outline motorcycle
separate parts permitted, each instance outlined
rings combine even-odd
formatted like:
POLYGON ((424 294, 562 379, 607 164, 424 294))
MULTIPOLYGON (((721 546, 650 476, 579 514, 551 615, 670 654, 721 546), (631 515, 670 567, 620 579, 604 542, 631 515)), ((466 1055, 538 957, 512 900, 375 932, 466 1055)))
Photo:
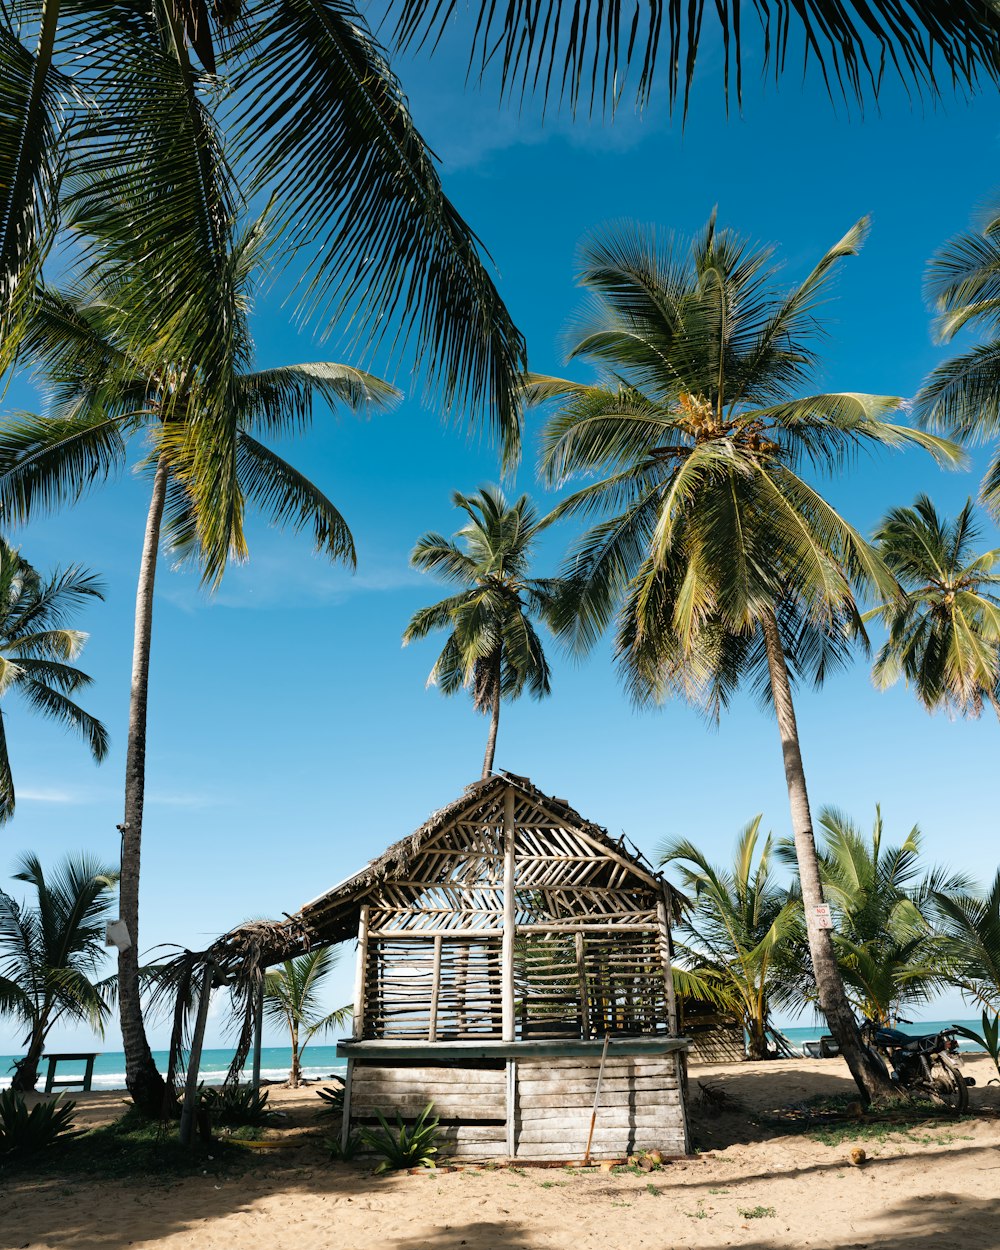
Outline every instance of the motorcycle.
MULTIPOLYGON (((956 1029, 951 1028, 924 1035, 913 1035, 878 1024, 871 1020, 865 1020, 861 1027, 862 1038, 875 1058, 882 1064, 890 1078, 909 1093, 923 1095, 958 1112, 966 1111, 969 1099, 968 1088, 975 1084, 975 1079, 963 1076, 955 1056, 960 1046, 955 1037, 956 1029)), ((902 1019, 899 1023, 911 1023, 902 1019)))

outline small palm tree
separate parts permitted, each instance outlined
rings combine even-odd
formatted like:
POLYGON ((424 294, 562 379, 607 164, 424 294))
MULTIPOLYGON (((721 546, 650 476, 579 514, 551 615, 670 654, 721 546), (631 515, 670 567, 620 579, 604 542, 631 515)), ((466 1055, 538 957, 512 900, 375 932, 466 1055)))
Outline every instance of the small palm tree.
POLYGON ((875 545, 905 593, 868 613, 865 619, 878 617, 885 623, 890 635, 877 654, 872 673, 877 686, 884 689, 903 677, 929 712, 944 708, 963 715, 979 716, 985 697, 1000 717, 996 689, 1000 659, 1000 571, 1000 548, 979 552, 973 548, 978 534, 970 499, 952 523, 940 516, 928 496, 920 495, 912 507, 891 509, 875 532, 875 545))
POLYGON ((325 979, 335 966, 337 956, 333 948, 323 947, 286 961, 265 975, 263 986, 264 1013, 268 1019, 287 1027, 290 1039, 291 1063, 288 1084, 295 1089, 300 1083, 302 1057, 310 1040, 332 1028, 343 1026, 351 1015, 352 1007, 344 1006, 324 1015, 320 1014, 319 998, 325 979))
POLYGON ((15 1089, 30 1090, 35 1086, 39 1061, 51 1029, 63 1018, 84 1023, 102 1034, 111 1009, 109 986, 92 981, 105 958, 104 924, 111 914, 117 872, 86 855, 68 857, 56 872, 47 877, 37 856, 29 853, 20 858, 13 878, 34 887, 36 898, 34 906, 21 905, 10 895, 0 889, 0 1014, 10 1014, 26 1026, 26 1055, 18 1064, 12 1084, 15 1089))
POLYGON ((863 449, 918 444, 953 463, 960 455, 950 444, 888 421, 899 399, 854 393, 804 393, 816 366, 817 307, 837 262, 859 251, 868 223, 861 221, 823 257, 804 282, 788 291, 778 288, 772 252, 717 228, 714 219, 687 247, 633 225, 616 226, 584 244, 580 280, 594 299, 571 354, 595 362, 599 379, 591 385, 541 376, 529 379, 529 397, 560 404, 544 433, 544 469, 553 485, 577 476, 596 478, 560 503, 550 516, 606 514, 572 548, 565 570, 573 591, 562 597, 554 623, 578 651, 587 650, 616 619, 615 653, 627 688, 637 703, 654 703, 678 692, 717 716, 740 686, 750 685, 776 713, 797 853, 810 952, 822 1008, 864 1096, 888 1092, 888 1082, 861 1042, 828 932, 819 927, 816 910, 823 898, 792 690, 794 676, 819 684, 863 633, 854 589, 873 586, 885 600, 897 592, 893 577, 876 552, 801 473, 803 466, 838 473, 863 449))
POLYGON ((411 564, 464 587, 463 591, 415 613, 403 636, 404 645, 437 629, 450 630, 444 647, 427 680, 449 695, 471 687, 475 709, 491 717, 482 775, 487 778, 493 767, 502 698, 515 699, 527 688, 535 699, 550 694, 550 670, 531 618, 550 614, 562 584, 554 579, 536 579, 528 576, 531 549, 542 524, 526 495, 510 506, 499 488, 485 487, 476 495, 453 494, 453 503, 469 515, 469 522, 455 535, 459 543, 432 532, 420 538, 411 556, 411 564))
MULTIPOLYGON (((886 845, 881 810, 878 806, 869 837, 844 813, 830 806, 821 810, 819 822, 824 836, 818 857, 825 894, 835 914, 833 941, 841 971, 854 1005, 866 1017, 885 1024, 907 1008, 927 1002, 946 980, 941 942, 933 924, 933 898, 943 896, 950 898, 970 887, 964 874, 925 869, 920 860, 921 833, 915 825, 900 845, 886 845)), ((794 845, 786 841, 778 850, 789 865, 795 866, 794 845)))
POLYGON ((108 749, 107 733, 100 721, 82 709, 70 696, 89 685, 92 679, 73 664, 86 641, 86 634, 67 627, 67 620, 90 598, 103 598, 100 580, 77 565, 55 573, 46 580, 8 544, 0 538, 0 824, 10 819, 15 811, 15 792, 4 722, 8 698, 16 693, 33 710, 62 723, 82 736, 96 761, 103 761, 108 749))
POLYGON ((1000 1014, 1000 871, 985 895, 971 890, 953 894, 939 893, 933 896, 940 927, 944 935, 949 980, 960 988, 971 1001, 996 1015, 1000 1014))
POLYGON ((674 932, 679 939, 677 949, 688 968, 711 988, 715 1000, 740 1017, 746 1037, 748 1058, 765 1059, 771 1007, 789 1002, 789 987, 783 954, 795 937, 801 922, 800 901, 774 880, 772 869, 773 838, 769 833, 760 845, 760 814, 741 831, 731 868, 711 866, 704 854, 688 840, 673 841, 659 850, 659 865, 678 864, 682 887, 693 894, 693 905, 674 932))

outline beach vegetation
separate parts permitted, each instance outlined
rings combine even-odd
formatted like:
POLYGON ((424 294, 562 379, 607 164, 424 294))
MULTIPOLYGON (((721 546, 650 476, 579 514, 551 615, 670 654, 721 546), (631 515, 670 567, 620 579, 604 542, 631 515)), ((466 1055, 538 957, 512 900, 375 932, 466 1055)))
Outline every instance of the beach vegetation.
POLYGON ((475 709, 491 718, 481 776, 487 778, 493 767, 502 700, 518 698, 526 689, 536 699, 550 694, 550 669, 532 618, 545 618, 552 610, 561 583, 555 580, 529 577, 531 551, 543 524, 526 494, 510 505, 498 487, 486 486, 472 497, 455 492, 452 503, 468 515, 468 523, 450 540, 435 532, 421 536, 411 555, 411 564, 463 589, 413 615, 403 635, 404 645, 440 629, 448 631, 445 645, 427 680, 448 696, 469 689, 475 709))
POLYGON ((213 1125, 232 1127, 260 1127, 271 1121, 274 1112, 268 1107, 268 1090, 255 1090, 252 1085, 240 1085, 226 1084, 218 1087, 200 1086, 200 1104, 208 1113, 210 1121, 213 1125))
MULTIPOLYGON (((216 317, 228 332, 218 336, 213 356, 200 358, 194 341, 188 344, 185 367, 161 362, 157 318, 146 305, 140 278, 105 260, 65 291, 45 290, 33 300, 22 346, 51 397, 48 415, 20 414, 0 428, 0 503, 7 518, 21 523, 59 503, 71 502, 121 469, 131 452, 142 446, 140 466, 150 480, 150 497, 137 585, 132 677, 127 736, 119 911, 130 941, 119 953, 119 1000, 128 1087, 137 1106, 157 1116, 170 1095, 152 1059, 143 1020, 138 961, 140 863, 144 806, 150 652, 155 581, 161 544, 201 569, 204 582, 217 586, 228 560, 248 557, 244 525, 246 507, 257 507, 276 527, 309 532, 317 552, 353 568, 356 553, 350 529, 338 509, 320 488, 263 441, 302 433, 310 425, 317 402, 363 412, 386 407, 398 397, 394 388, 368 373, 333 362, 308 362, 255 371, 248 314, 264 263, 262 230, 257 222, 227 241, 224 282, 219 286, 216 317), (218 395, 223 378, 225 402, 218 395)), ((102 245, 104 257, 135 249, 130 199, 106 203, 94 195, 76 216, 79 231, 102 245)))
POLYGON ((58 1142, 66 1141, 81 1134, 73 1128, 73 1118, 76 1108, 75 1102, 63 1102, 58 1098, 38 1102, 29 1109, 22 1094, 12 1088, 0 1091, 0 1161, 34 1155, 58 1142))
POLYGON ((773 836, 761 837, 761 816, 757 816, 741 831, 731 866, 713 866, 702 852, 689 840, 675 840, 660 848, 657 859, 661 866, 674 865, 692 904, 674 928, 677 955, 688 969, 713 992, 716 1002, 739 1018, 746 1036, 748 1059, 763 1059, 767 1056, 770 1016, 773 1005, 790 1005, 786 954, 801 928, 799 899, 774 879, 773 836))
MULTIPOLYGON (((824 894, 834 913, 833 944, 850 999, 861 1016, 886 1026, 906 1011, 923 1006, 948 982, 944 945, 934 923, 934 901, 938 896, 952 897, 970 888, 967 875, 938 868, 927 869, 921 860, 922 836, 915 825, 900 844, 889 844, 884 838, 884 821, 878 805, 868 836, 844 811, 828 806, 821 810, 818 823, 823 836, 817 853, 824 894)), ((787 840, 777 848, 789 866, 796 867, 795 846, 787 840)), ((808 1001, 813 992, 807 977, 799 977, 800 1001, 808 1001)))
POLYGON ((351 1016, 352 1007, 344 1006, 327 1013, 322 1012, 320 998, 326 979, 335 966, 337 953, 333 947, 322 947, 285 961, 266 973, 263 982, 263 1005, 266 1018, 287 1028, 291 1053, 288 1086, 297 1088, 301 1079, 302 1056, 311 1040, 335 1027, 343 1027, 351 1016))
POLYGON ((323 1145, 328 1152, 331 1160, 337 1162, 352 1162, 362 1147, 362 1143, 357 1133, 351 1132, 345 1143, 342 1139, 340 1132, 325 1137, 323 1145))
POLYGON ((343 1084, 333 1087, 324 1087, 315 1091, 322 1104, 319 1110, 319 1114, 342 1115, 344 1107, 345 1093, 345 1088, 343 1084))
POLYGON ((981 1014, 980 1026, 978 1031, 961 1025, 955 1027, 959 1034, 976 1043, 991 1059, 998 1072, 998 1078, 994 1078, 990 1083, 1000 1083, 1000 1017, 991 1014, 985 1010, 981 1014))
MULTIPOLYGON (((559 22, 563 11, 555 4, 474 5, 466 16, 471 33, 468 69, 472 79, 494 76, 504 97, 539 93, 544 100, 566 105, 573 112, 615 111, 627 83, 640 109, 647 107, 655 95, 673 108, 680 100, 686 117, 696 76, 703 77, 703 59, 721 45, 726 51, 719 73, 726 102, 732 91, 741 106, 743 76, 819 72, 832 99, 877 100, 887 71, 917 95, 939 96, 943 86, 963 87, 997 77, 994 53, 1000 28, 998 14, 969 0, 872 1, 863 5, 831 0, 808 0, 783 11, 780 29, 772 30, 775 14, 765 6, 688 6, 674 0, 663 10, 650 2, 634 10, 575 11, 573 23, 559 22)), ((444 33, 455 34, 455 11, 430 0, 394 0, 397 38, 404 48, 436 48, 444 33)))
POLYGON ((891 509, 877 528, 874 542, 904 593, 870 611, 864 619, 880 618, 889 635, 878 651, 873 668, 874 683, 882 690, 903 679, 929 713, 944 709, 948 715, 979 716, 987 701, 1000 718, 996 689, 1000 673, 1000 548, 980 551, 975 543, 980 534, 970 499, 952 522, 941 516, 929 496, 920 495, 912 507, 891 509))
POLYGON ((25 1027, 26 1054, 17 1062, 12 1089, 26 1091, 34 1089, 46 1040, 55 1024, 73 1022, 88 1025, 102 1036, 112 1010, 114 981, 98 978, 106 953, 104 944, 105 922, 110 918, 118 872, 87 855, 70 856, 52 872, 46 872, 36 854, 22 854, 12 878, 33 888, 34 902, 21 904, 10 894, 0 889, 0 1014, 11 1016, 25 1027))
POLYGON ((532 374, 526 383, 529 401, 556 405, 543 434, 543 472, 552 486, 590 479, 558 504, 549 517, 599 518, 572 546, 563 571, 571 590, 563 596, 554 623, 574 651, 584 653, 613 625, 614 653, 627 692, 637 705, 657 704, 675 694, 688 699, 716 721, 740 688, 748 687, 776 717, 792 820, 808 944, 821 1008, 865 1099, 889 1092, 888 1079, 861 1042, 829 931, 821 927, 816 910, 823 898, 793 693, 795 682, 820 683, 866 641, 857 595, 864 590, 890 600, 897 592, 895 579, 875 549, 800 471, 840 474, 863 451, 921 446, 946 465, 961 463, 961 452, 950 442, 891 421, 902 401, 889 395, 808 392, 818 364, 819 307, 834 271, 861 248, 869 223, 860 221, 824 255, 804 281, 788 290, 779 286, 773 251, 719 228, 714 217, 690 243, 629 223, 606 228, 583 243, 578 279, 592 298, 586 319, 574 329, 570 359, 591 362, 599 375, 591 384, 532 374))
POLYGON ((776 1218, 776 1208, 772 1206, 764 1206, 759 1204, 752 1208, 739 1208, 739 1213, 744 1219, 776 1218))
POLYGON ((365 1126, 358 1129, 358 1137, 362 1145, 380 1160, 375 1169, 376 1174, 413 1167, 434 1168, 440 1137, 438 1117, 432 1117, 433 1103, 429 1102, 412 1123, 406 1123, 398 1112, 391 1127, 383 1113, 376 1109, 378 1127, 365 1126))
POLYGON ((986 892, 974 890, 952 894, 938 893, 933 896, 939 927, 943 936, 942 945, 947 959, 949 980, 960 989, 968 1000, 994 1015, 1000 1014, 1000 870, 986 892))
POLYGON ((0 538, 0 714, 0 825, 14 816, 16 796, 8 742, 11 702, 15 699, 32 712, 53 720, 82 737, 96 762, 104 760, 110 743, 104 725, 79 705, 73 697, 91 684, 91 678, 75 665, 88 636, 71 625, 75 616, 91 600, 104 598, 100 578, 78 565, 43 576, 14 548, 0 538))

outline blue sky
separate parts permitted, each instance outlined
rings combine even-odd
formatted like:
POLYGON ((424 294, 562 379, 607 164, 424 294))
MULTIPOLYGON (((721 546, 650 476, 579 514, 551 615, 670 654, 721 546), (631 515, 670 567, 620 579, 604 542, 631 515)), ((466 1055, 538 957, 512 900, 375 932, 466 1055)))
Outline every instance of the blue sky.
MULTIPOLYGON (((250 564, 232 569, 214 599, 200 590, 194 575, 161 566, 154 631, 140 944, 199 946, 244 917, 290 912, 414 828, 479 774, 486 726, 464 699, 446 700, 423 685, 437 652, 432 642, 402 649, 399 637, 412 611, 440 595, 440 588, 408 568, 408 552, 422 531, 458 528, 449 494, 498 478, 494 452, 422 403, 402 361, 393 380, 417 396, 369 422, 319 413, 314 432, 282 450, 326 489, 351 522, 360 554, 354 577, 311 556, 307 540, 252 526, 250 564)), ((573 256, 581 236, 605 222, 628 217, 691 234, 717 205, 721 223, 778 246, 792 283, 863 214, 873 214, 872 234, 860 257, 843 266, 831 305, 822 387, 910 395, 944 352, 932 342, 920 281, 929 255, 998 191, 1000 114, 996 96, 922 107, 890 87, 879 110, 833 109, 817 83, 789 74, 779 89, 747 86, 742 113, 725 116, 714 55, 705 56, 686 129, 657 102, 642 119, 626 107, 613 124, 497 108, 494 95, 465 92, 463 58, 450 46, 438 60, 397 60, 417 123, 441 158, 446 188, 492 252, 502 293, 527 339, 533 369, 561 371, 563 327, 578 305, 573 256)), ((496 764, 522 773, 652 854, 666 838, 684 834, 725 859, 740 827, 758 811, 779 835, 789 828, 776 726, 746 698, 713 730, 679 703, 639 715, 620 692, 606 650, 576 665, 552 648, 554 697, 505 710, 496 764)), ((14 707, 4 711, 19 796, 16 819, 3 830, 0 867, 30 846, 48 861, 78 847, 117 857, 134 589, 149 483, 130 475, 70 511, 33 523, 15 538, 40 568, 80 561, 106 576, 109 598, 85 614, 91 638, 81 664, 96 678, 87 705, 110 726, 113 755, 97 770, 76 741, 14 707)), ((893 839, 920 823, 930 861, 946 861, 986 880, 996 871, 997 817, 993 789, 1000 725, 928 717, 904 689, 876 694, 862 659, 819 694, 802 693, 798 711, 814 809, 836 803, 867 826, 879 801, 893 839)), ((860 527, 870 528, 886 508, 926 491, 951 514, 976 490, 982 452, 969 473, 947 474, 916 453, 865 462, 826 489, 860 527)), ((260 361, 352 358, 337 336, 321 346, 295 330, 274 292, 260 299, 255 316, 260 361)), ((537 419, 531 419, 525 460, 510 490, 527 490, 546 506, 530 450, 537 419)), ((567 537, 554 531, 539 551, 539 572, 554 571, 567 537)), ((350 998, 352 953, 346 950, 330 1002, 350 998)), ((17 1047, 10 1023, 0 1021, 0 1054, 17 1047)), ((31 402, 14 387, 8 408, 31 402)), ((81 1040, 67 1030, 53 1046, 81 1040)))

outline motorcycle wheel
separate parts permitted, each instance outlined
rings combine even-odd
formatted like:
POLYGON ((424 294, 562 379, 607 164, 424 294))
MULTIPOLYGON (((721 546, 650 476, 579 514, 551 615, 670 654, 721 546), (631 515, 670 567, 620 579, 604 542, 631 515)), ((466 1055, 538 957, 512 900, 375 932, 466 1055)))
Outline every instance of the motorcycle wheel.
POLYGON ((963 1076, 955 1067, 942 1063, 938 1063, 933 1066, 932 1087, 934 1096, 946 1106, 957 1112, 963 1112, 967 1109, 969 1099, 968 1090, 963 1076))

